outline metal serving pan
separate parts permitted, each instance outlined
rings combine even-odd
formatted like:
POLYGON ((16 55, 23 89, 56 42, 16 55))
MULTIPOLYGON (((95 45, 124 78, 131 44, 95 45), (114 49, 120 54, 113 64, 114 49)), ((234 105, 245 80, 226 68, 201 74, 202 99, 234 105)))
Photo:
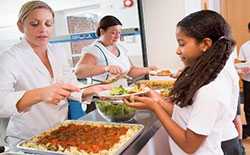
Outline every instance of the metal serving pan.
MULTIPOLYGON (((118 155, 122 153, 137 137, 141 134, 144 128, 144 125, 140 124, 136 124, 120 123, 109 122, 97 121, 91 121, 73 120, 67 120, 67 122, 72 123, 76 122, 75 123, 79 122, 83 123, 85 122, 101 124, 108 125, 113 125, 111 124, 118 125, 134 126, 138 126, 140 129, 121 146, 117 149, 113 155, 118 155)), ((46 155, 65 155, 67 154, 62 152, 56 151, 45 150, 41 150, 34 148, 26 147, 22 146, 22 144, 29 141, 30 140, 24 140, 17 144, 17 148, 24 152, 25 153, 35 154, 46 155)), ((59 126, 57 127, 59 127, 63 124, 59 124, 59 126)))

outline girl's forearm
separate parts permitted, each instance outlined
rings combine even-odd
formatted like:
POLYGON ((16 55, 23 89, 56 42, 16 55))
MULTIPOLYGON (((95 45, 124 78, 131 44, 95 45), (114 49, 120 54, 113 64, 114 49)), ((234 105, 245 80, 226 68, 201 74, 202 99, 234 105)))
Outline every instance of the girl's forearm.
POLYGON ((174 105, 171 103, 164 100, 160 100, 158 103, 162 106, 163 109, 167 112, 170 117, 172 116, 174 105))
POLYGON ((185 130, 181 127, 173 120, 172 120, 170 116, 164 109, 160 107, 156 107, 154 111, 157 116, 166 130, 169 135, 174 141, 184 152, 192 154, 193 153, 199 148, 205 137, 203 136, 201 136, 201 137, 197 135, 190 130, 185 130))

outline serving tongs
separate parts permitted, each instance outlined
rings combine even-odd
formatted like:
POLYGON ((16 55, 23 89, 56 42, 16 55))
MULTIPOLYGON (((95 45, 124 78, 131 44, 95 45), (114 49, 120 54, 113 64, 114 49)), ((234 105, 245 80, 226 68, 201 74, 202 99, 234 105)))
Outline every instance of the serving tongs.
POLYGON ((115 105, 122 104, 125 102, 121 99, 105 99, 95 98, 91 101, 97 102, 98 101, 108 101, 112 104, 115 105))
POLYGON ((123 100, 113 100, 109 102, 112 102, 110 103, 115 105, 122 104, 125 102, 123 100))
POLYGON ((92 86, 99 85, 110 84, 115 82, 119 80, 120 79, 124 78, 128 80, 133 80, 133 78, 128 76, 129 75, 124 74, 122 75, 118 75, 112 76, 108 79, 103 81, 99 81, 99 83, 92 84, 84 86, 80 88, 81 90, 92 86))

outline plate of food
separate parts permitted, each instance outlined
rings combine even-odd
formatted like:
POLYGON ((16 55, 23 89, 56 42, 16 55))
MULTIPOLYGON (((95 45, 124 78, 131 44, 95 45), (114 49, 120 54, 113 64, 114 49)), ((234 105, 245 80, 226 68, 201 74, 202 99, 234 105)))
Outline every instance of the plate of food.
POLYGON ((141 81, 137 81, 136 84, 137 85, 139 86, 137 87, 148 87, 152 89, 157 89, 168 88, 172 88, 174 86, 175 80, 139 80, 141 81))
POLYGON ((112 88, 111 90, 106 90, 99 93, 98 92, 98 96, 102 98, 115 99, 120 99, 128 97, 132 95, 141 95, 146 93, 151 90, 149 89, 151 88, 145 87, 140 87, 137 85, 130 87, 124 87, 120 85, 120 86, 112 88))
POLYGON ((168 69, 159 69, 157 70, 153 70, 149 72, 150 75, 155 76, 171 76, 172 74, 172 72, 168 69))
POLYGON ((157 91, 162 97, 169 97, 171 91, 174 85, 175 81, 176 80, 141 80, 136 83, 139 87, 148 87, 152 89, 157 91))
POLYGON ((30 153, 46 155, 98 155, 102 154, 117 155, 121 153, 129 144, 134 141, 138 135, 143 131, 144 126, 140 124, 116 123, 107 122, 79 121, 68 121, 63 122, 57 126, 53 128, 47 130, 36 136, 35 136, 28 140, 23 141, 17 144, 17 148, 21 149, 23 152, 30 153))

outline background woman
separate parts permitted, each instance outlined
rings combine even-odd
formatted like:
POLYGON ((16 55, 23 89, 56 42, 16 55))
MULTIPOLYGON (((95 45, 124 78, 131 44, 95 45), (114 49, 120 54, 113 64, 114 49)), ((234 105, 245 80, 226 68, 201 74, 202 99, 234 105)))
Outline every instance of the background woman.
POLYGON ((121 39, 120 38, 122 28, 122 24, 116 17, 112 16, 105 16, 100 20, 99 25, 96 31, 99 40, 93 44, 83 49, 83 55, 78 63, 76 67, 76 74, 78 78, 92 77, 94 81, 95 80, 101 81, 105 80, 109 78, 110 74, 117 75, 127 74, 132 77, 137 77, 142 76, 148 74, 151 69, 155 69, 155 67, 143 68, 134 66, 127 55, 127 50, 117 42, 121 39))

